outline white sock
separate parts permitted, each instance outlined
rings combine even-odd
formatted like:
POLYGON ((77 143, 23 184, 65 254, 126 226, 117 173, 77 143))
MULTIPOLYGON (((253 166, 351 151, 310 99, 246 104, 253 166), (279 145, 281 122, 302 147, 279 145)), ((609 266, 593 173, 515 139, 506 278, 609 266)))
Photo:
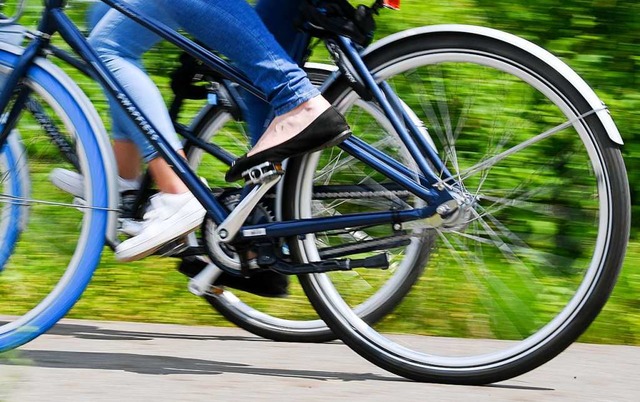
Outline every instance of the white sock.
POLYGON ((130 191, 131 190, 138 190, 140 186, 140 180, 139 178, 135 179, 124 179, 120 177, 118 177, 118 187, 120 192, 130 191))

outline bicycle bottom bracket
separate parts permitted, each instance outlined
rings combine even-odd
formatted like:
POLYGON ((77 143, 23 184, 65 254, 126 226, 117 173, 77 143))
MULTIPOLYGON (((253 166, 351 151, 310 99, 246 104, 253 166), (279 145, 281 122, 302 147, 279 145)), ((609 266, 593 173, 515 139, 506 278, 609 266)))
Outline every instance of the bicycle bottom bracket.
MULTIPOLYGON (((203 223, 203 228, 204 246, 208 256, 216 264, 231 269, 239 271, 241 267, 240 259, 233 246, 216 240, 216 233, 218 228, 214 221, 207 217, 203 223)), ((245 224, 259 224, 275 221, 274 215, 272 211, 274 198, 267 194, 255 207, 247 219, 245 224)), ((227 209, 232 210, 237 207, 240 201, 240 190, 229 194, 221 194, 220 201, 227 209)))

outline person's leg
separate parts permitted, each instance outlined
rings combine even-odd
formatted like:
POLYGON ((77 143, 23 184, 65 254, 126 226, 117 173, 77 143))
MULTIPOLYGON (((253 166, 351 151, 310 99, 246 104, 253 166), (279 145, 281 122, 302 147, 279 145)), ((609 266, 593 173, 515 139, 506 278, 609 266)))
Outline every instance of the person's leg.
MULTIPOLYGON (((172 122, 168 115, 164 101, 157 87, 143 69, 140 60, 141 56, 161 39, 156 35, 114 10, 110 10, 97 24, 89 38, 89 42, 98 52, 118 81, 123 85, 124 89, 145 115, 151 119, 153 124, 162 136, 167 139, 174 149, 181 149, 182 145, 174 131, 172 122)), ((112 112, 114 116, 114 138, 123 141, 130 140, 134 142, 144 159, 149 162, 157 157, 156 151, 124 112, 119 105, 112 105, 112 112)), ((171 193, 188 191, 186 187, 167 165, 155 162, 153 171, 163 176, 166 187, 159 185, 161 191, 171 193)), ((141 0, 129 0, 130 5, 140 10, 146 15, 166 23, 171 23, 171 18, 162 8, 141 0)), ((124 145, 123 150, 131 150, 131 147, 124 145)))
MULTIPOLYGON (((215 18, 218 14, 216 8, 226 3, 226 10, 238 11, 240 19, 244 21, 249 16, 250 24, 241 24, 242 32, 248 32, 245 40, 239 39, 246 44, 252 44, 252 37, 259 37, 268 39, 259 28, 261 22, 286 52, 292 54, 302 38, 294 25, 294 21, 297 15, 301 0, 260 0, 256 5, 255 10, 261 21, 257 21, 249 12, 250 8, 243 0, 233 0, 229 2, 204 2, 192 1, 182 2, 178 1, 170 3, 180 9, 187 15, 185 19, 190 26, 198 23, 189 18, 193 11, 191 7, 200 7, 205 3, 210 15, 207 15, 208 22, 205 26, 219 26, 217 21, 211 21, 210 16, 215 18)), ((247 117, 254 144, 266 128, 267 117, 272 117, 273 109, 269 104, 253 96, 246 96, 249 104, 247 117)), ((120 141, 126 141, 128 134, 137 130, 135 126, 115 102, 111 102, 113 119, 113 136, 120 141)), ((239 54, 229 54, 237 46, 232 46, 225 49, 222 45, 230 41, 222 35, 213 36, 210 32, 205 32, 209 45, 228 55, 234 60, 244 61, 244 66, 239 67, 244 70, 255 63, 250 60, 246 62, 244 47, 239 54)), ((149 40, 155 42, 158 37, 147 32, 140 37, 137 35, 119 43, 120 50, 130 54, 139 53, 140 47, 147 47, 149 40)), ((96 3, 88 12, 88 25, 92 29, 110 9, 104 3, 96 3)), ((250 53, 259 55, 267 54, 278 47, 275 43, 267 44, 267 52, 262 49, 255 50, 247 49, 250 53)), ((167 6, 160 12, 159 7, 155 7, 155 15, 151 15, 167 23, 167 6)), ((228 21, 221 15, 221 22, 228 25, 228 21)), ((139 68, 143 67, 134 59, 130 59, 139 68)), ((287 55, 282 54, 274 56, 276 60, 287 55)), ((293 76, 298 79, 301 75, 299 71, 293 76)), ((236 29, 237 34, 238 24, 230 30, 236 29)), ((139 7, 137 3, 131 2, 135 7, 139 7)), ((146 8, 143 11, 149 15, 146 8)))
POLYGON ((319 91, 311 83, 302 69, 287 55, 264 25, 252 7, 242 0, 186 0, 182 2, 162 0, 162 5, 184 29, 203 43, 230 58, 266 96, 267 100, 273 108, 276 116, 254 148, 248 155, 238 159, 226 176, 226 180, 238 180, 241 172, 264 161, 278 162, 287 157, 310 151, 346 138, 348 127, 341 116, 333 110, 320 122, 315 121, 330 108, 330 104, 320 96, 319 91), (297 136, 303 134, 306 141, 295 141, 297 136), (312 123, 316 123, 313 128, 303 133, 312 123))
MULTIPOLYGON (((160 39, 157 36, 116 11, 110 10, 98 23, 90 35, 89 41, 127 93, 158 131, 170 144, 174 149, 181 151, 182 146, 173 129, 172 123, 161 95, 158 89, 141 67, 140 59, 143 54, 160 39)), ((116 254, 118 258, 125 261, 138 259, 150 254, 164 244, 197 228, 204 217, 206 211, 165 161, 157 157, 157 152, 137 128, 135 130, 122 133, 135 143, 144 159, 148 162, 151 173, 160 191, 151 201, 151 206, 146 212, 142 231, 137 235, 119 244, 116 248, 116 254)), ((155 3, 142 0, 129 0, 129 5, 139 10, 146 15, 168 24, 173 25, 170 15, 155 3)), ((116 146, 123 146, 125 151, 130 149, 129 145, 116 141, 116 146)))
MULTIPOLYGON (((108 99, 111 113, 113 145, 119 176, 123 179, 131 182, 126 187, 127 190, 131 190, 139 179, 141 172, 141 157, 137 146, 130 138, 128 134, 138 130, 135 125, 110 95, 108 95, 108 99)), ((91 32, 99 22, 111 9, 107 4, 100 2, 96 2, 91 5, 87 12, 86 19, 88 31, 91 32)))
MULTIPOLYGON (((243 0, 163 0, 152 3, 136 0, 129 0, 130 5, 142 11, 147 15, 174 26, 180 25, 197 38, 232 59, 239 67, 265 93, 278 118, 273 120, 262 139, 249 156, 275 146, 294 137, 329 107, 328 103, 321 98, 308 102, 313 98, 318 97, 319 93, 308 80, 304 71, 291 60, 262 22, 254 10, 243 0)), ((101 20, 91 36, 92 41, 116 76, 123 84, 128 93, 148 116, 155 112, 154 123, 160 133, 176 145, 177 141, 168 113, 156 112, 165 108, 158 90, 139 66, 140 55, 158 41, 158 37, 112 10, 101 20)), ((137 130, 133 133, 128 133, 141 149, 144 157, 150 161, 156 153, 137 130)))
POLYGON ((286 113, 319 94, 307 78, 303 70, 287 55, 264 25, 252 7, 243 0, 160 0, 161 7, 185 30, 207 46, 218 51, 232 60, 235 65, 248 76, 251 81, 267 95, 267 100, 278 115, 286 113))
POLYGON ((117 166, 119 175, 122 179, 130 181, 138 181, 141 175, 141 157, 137 146, 133 141, 126 139, 114 139, 113 146, 117 166))
MULTIPOLYGON (((304 35, 295 27, 294 22, 299 12, 299 7, 303 0, 259 0, 255 7, 256 12, 267 28, 273 35, 275 39, 286 52, 297 62, 297 54, 304 45, 300 43, 304 39, 304 35)), ((243 100, 246 108, 243 112, 243 116, 247 124, 251 139, 252 145, 255 145, 264 132, 273 117, 273 109, 268 103, 244 91, 243 100)))

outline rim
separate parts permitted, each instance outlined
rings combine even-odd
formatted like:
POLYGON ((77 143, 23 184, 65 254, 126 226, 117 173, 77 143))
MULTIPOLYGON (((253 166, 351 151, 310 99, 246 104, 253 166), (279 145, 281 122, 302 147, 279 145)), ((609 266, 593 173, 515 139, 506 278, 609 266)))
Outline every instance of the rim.
MULTIPOLYGON (((358 332, 371 348, 375 348, 380 354, 402 359, 405 364, 427 366, 435 370, 475 370, 481 368, 489 368, 506 364, 542 347, 551 340, 570 323, 590 295, 603 269, 608 240, 611 233, 610 211, 611 191, 605 179, 608 174, 590 131, 580 120, 571 125, 579 135, 593 170, 599 198, 597 234, 591 257, 591 262, 584 272, 582 279, 573 296, 552 320, 529 336, 514 343, 503 344, 500 349, 487 353, 481 352, 471 356, 438 356, 433 353, 421 353, 402 345, 403 341, 385 336, 373 330, 353 314, 325 275, 314 275, 312 281, 321 296, 339 315, 347 320, 349 324, 340 321, 352 331, 358 332)), ((485 53, 464 54, 464 50, 451 49, 417 54, 399 61, 395 60, 375 73, 381 80, 427 64, 432 65, 443 63, 473 63, 498 70, 519 78, 543 94, 571 121, 577 114, 561 95, 561 91, 544 81, 541 77, 529 72, 528 68, 485 53)))
MULTIPOLYGON (((60 256, 57 260, 52 257, 50 267, 33 269, 33 273, 20 268, 22 259, 36 256, 27 252, 22 246, 18 247, 18 256, 14 255, 3 273, 3 281, 7 283, 2 292, 15 296, 16 307, 8 306, 8 310, 2 309, 3 323, 0 327, 0 334, 8 336, 13 333, 27 340, 39 334, 57 321, 75 301, 84 288, 83 284, 91 277, 91 261, 97 260, 95 255, 87 255, 87 249, 95 250, 94 241, 96 230, 100 231, 100 236, 104 237, 104 226, 91 208, 84 212, 83 217, 72 218, 78 222, 72 226, 76 245, 71 255, 53 252, 56 246, 46 241, 40 243, 40 249, 43 254, 39 259, 46 258, 47 253, 60 256), (43 274, 42 282, 32 280, 36 279, 35 272, 43 274), (61 266, 66 268, 57 268, 52 265, 61 266)), ((42 218, 36 218, 39 214, 47 216, 43 209, 57 207, 56 196, 43 195, 36 198, 25 192, 26 199, 20 199, 18 204, 29 209, 20 214, 21 229, 34 228, 42 218), (27 212, 30 219, 27 223, 27 212)), ((52 115, 60 118, 59 124, 68 132, 75 133, 71 119, 52 94, 48 93, 36 79, 30 79, 25 82, 33 91, 50 109, 52 115)), ((84 172, 91 172, 83 146, 76 147, 81 167, 84 172)), ((90 173, 85 181, 88 196, 94 193, 90 173)), ((69 200, 59 208, 67 208, 72 214, 79 213, 69 200)), ((17 155, 15 160, 26 162, 26 155, 17 155)), ((27 144, 33 148, 37 141, 26 140, 27 144)), ((19 172, 22 181, 27 172, 19 172)), ((7 72, 7 67, 2 65, 3 74, 7 72)), ((41 184, 46 180, 39 176, 41 184)), ((34 236, 22 233, 22 237, 34 236)), ((31 239, 31 243, 39 243, 31 239)), ((82 141, 78 136, 75 140, 82 141)), ((47 169, 43 164, 42 169, 47 169)), ((107 222, 103 217, 102 222, 107 222)))

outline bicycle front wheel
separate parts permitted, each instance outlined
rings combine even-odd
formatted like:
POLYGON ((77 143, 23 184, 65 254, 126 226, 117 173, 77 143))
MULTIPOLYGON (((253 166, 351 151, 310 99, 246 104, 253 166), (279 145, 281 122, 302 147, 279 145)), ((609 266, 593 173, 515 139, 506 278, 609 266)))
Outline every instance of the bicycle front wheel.
MULTIPOLYGON (((629 228, 629 191, 619 147, 619 133, 593 91, 569 68, 544 50, 513 36, 480 27, 430 27, 391 38, 364 56, 377 81, 386 81, 429 130, 430 140, 460 185, 460 192, 473 201, 452 224, 434 229, 411 223, 403 229, 416 242, 421 242, 425 231, 432 234, 433 243, 425 242, 425 247, 434 247, 426 270, 394 313, 373 328, 354 313, 351 297, 331 275, 308 275, 300 280, 318 313, 340 338, 358 353, 383 368, 414 380, 455 383, 480 384, 507 379, 535 368, 557 355, 580 335, 597 316, 613 288, 625 252, 629 228)), ((331 199, 315 196, 318 185, 339 187, 351 182, 388 193, 392 185, 370 167, 337 148, 301 158, 295 163, 301 176, 289 195, 296 199, 293 218, 419 207, 411 198, 379 197, 375 204, 355 193, 336 193, 331 199)), ((392 233, 392 227, 349 228, 341 233, 320 233, 289 243, 296 256, 303 261, 321 259, 325 249, 338 246, 333 240, 352 233, 392 233)), ((391 137, 354 127, 354 135, 391 155, 406 155, 400 142, 391 137)), ((352 104, 357 96, 347 83, 339 82, 326 94, 336 103, 352 104)))
MULTIPOLYGON (((0 218, 0 249, 3 253, 0 277, 0 352, 22 345, 49 329, 70 309, 83 292, 100 258, 108 225, 110 206, 117 205, 114 195, 105 190, 109 183, 106 169, 113 169, 114 164, 108 140, 95 110, 76 85, 59 70, 47 61, 38 60, 30 69, 23 85, 30 90, 30 102, 38 107, 25 109, 3 150, 0 160, 2 195, 0 199, 2 214, 0 218), (71 167, 52 140, 54 134, 58 144, 68 144, 68 151, 77 156, 79 168, 84 178, 83 194, 76 199, 54 187, 48 179, 52 169, 71 167)), ((7 77, 17 59, 16 53, 8 48, 0 50, 0 76, 7 77)))

